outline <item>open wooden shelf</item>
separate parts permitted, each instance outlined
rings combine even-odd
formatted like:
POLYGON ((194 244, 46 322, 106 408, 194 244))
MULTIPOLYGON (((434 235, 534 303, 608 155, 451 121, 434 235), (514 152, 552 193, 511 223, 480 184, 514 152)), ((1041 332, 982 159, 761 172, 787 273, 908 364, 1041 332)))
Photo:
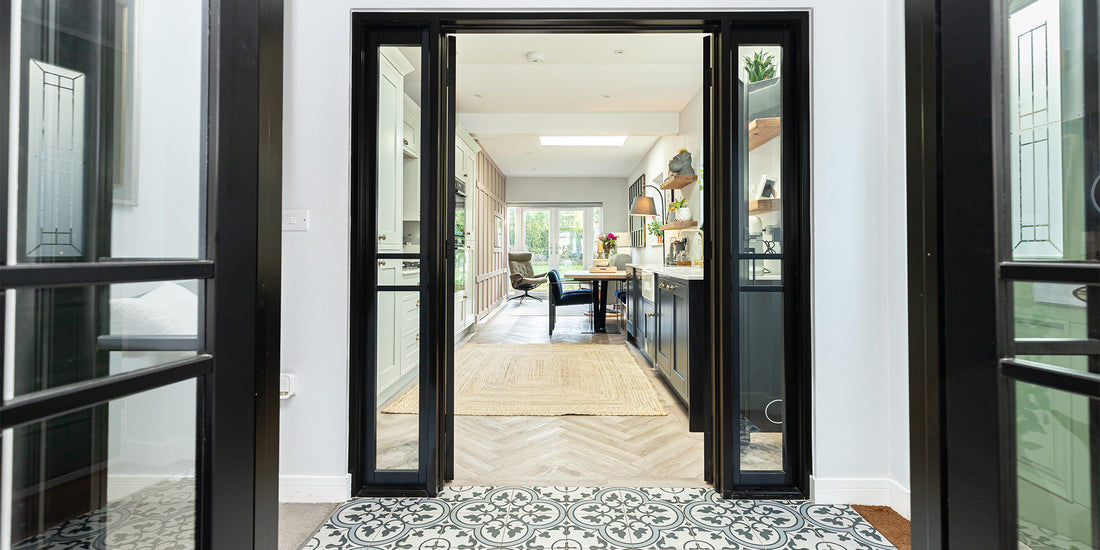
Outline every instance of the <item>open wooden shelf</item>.
POLYGON ((698 226, 698 221, 678 221, 665 224, 660 226, 660 230, 680 230, 698 226))
POLYGON ((676 190, 681 189, 697 181, 698 177, 697 175, 678 175, 670 177, 660 184, 659 188, 663 190, 670 190, 668 189, 676 190))
POLYGON ((757 118, 748 124, 749 141, 749 151, 753 150, 780 135, 781 131, 781 117, 757 118))
POLYGON ((781 209, 781 199, 777 198, 773 199, 765 199, 753 200, 749 202, 749 214, 759 214, 777 211, 781 209))

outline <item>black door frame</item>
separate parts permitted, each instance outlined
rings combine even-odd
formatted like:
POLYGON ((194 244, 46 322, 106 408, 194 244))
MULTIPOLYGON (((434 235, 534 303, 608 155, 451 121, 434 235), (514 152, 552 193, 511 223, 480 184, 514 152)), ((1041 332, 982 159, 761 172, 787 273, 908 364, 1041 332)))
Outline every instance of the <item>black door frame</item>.
MULTIPOLYGON (((195 357, 124 374, 80 382, 21 396, 0 405, 0 430, 187 380, 197 380, 196 507, 196 548, 273 548, 277 546, 278 500, 281 231, 282 85, 283 0, 208 0, 206 19, 209 24, 205 116, 205 218, 200 226, 205 260, 111 260, 7 265, 7 239, 0 239, 0 309, 3 309, 6 289, 52 288, 189 279, 202 280, 205 296, 195 357)), ((0 56, 10 60, 10 10, 0 10, 0 56)), ((8 128, 8 63, 0 80, 0 128, 8 128)), ((0 227, 7 227, 7 178, 0 182, 0 227)), ((8 147, 6 138, 0 154, 0 173, 8 174, 8 147)))
MULTIPOLYGON (((704 107, 704 129, 713 129, 705 161, 712 200, 705 201, 710 227, 704 244, 705 274, 711 295, 724 297, 713 302, 708 338, 712 379, 708 398, 717 413, 709 418, 710 430, 706 432, 706 476, 724 496, 807 497, 812 464, 811 451, 810 212, 810 157, 809 12, 783 12, 739 12, 499 13, 411 13, 365 12, 353 14, 353 110, 375 77, 363 62, 368 30, 398 27, 424 29, 424 67, 440 67, 439 75, 424 70, 428 107, 422 106, 422 144, 432 144, 446 153, 423 164, 422 201, 430 197, 440 205, 453 195, 453 94, 434 92, 454 84, 453 49, 445 37, 452 33, 595 33, 696 32, 713 34, 713 66, 703 79, 711 91, 704 107), (739 306, 735 294, 739 271, 736 258, 739 212, 718 206, 737 204, 735 173, 740 161, 733 152, 743 145, 736 124, 736 45, 767 35, 795 54, 783 72, 789 77, 784 96, 784 174, 798 183, 788 188, 799 206, 786 208, 786 228, 806 245, 785 255, 783 268, 795 283, 787 286, 784 314, 787 397, 793 399, 795 412, 787 417, 787 440, 794 449, 788 455, 789 478, 780 480, 739 474, 740 402, 736 372, 727 367, 740 352, 737 345, 739 306)), ((453 437, 452 392, 446 392, 453 373, 451 333, 454 306, 446 301, 422 315, 422 333, 438 334, 421 349, 421 402, 439 410, 428 426, 421 425, 421 473, 435 471, 410 487, 410 479, 377 480, 367 469, 374 439, 367 434, 374 366, 366 344, 372 325, 373 295, 368 264, 355 258, 373 246, 373 217, 358 188, 371 173, 358 157, 372 155, 370 120, 356 113, 353 117, 352 206, 351 340, 349 424, 349 467, 354 495, 401 494, 435 494, 453 474, 453 437)), ((440 245, 426 261, 431 273, 420 285, 421 293, 446 290, 455 259, 448 252, 451 241, 445 230, 453 221, 453 211, 434 215, 431 233, 440 245)))
MULTIPOLYGON (((1018 280, 1100 285, 1096 212, 1090 222, 1089 262, 1011 261, 1011 243, 1004 237, 1010 198, 1003 188, 1010 156, 1005 121, 1007 50, 1002 23, 1007 20, 1006 3, 999 0, 906 0, 907 141, 910 381, 910 404, 913 548, 1017 548, 1014 386, 1018 380, 1090 397, 1093 536, 1100 534, 1100 464, 1094 459, 1100 448, 1100 346, 1100 299, 1090 292, 1087 301, 1089 339, 1037 342, 1014 338, 1011 284, 1018 280), (1088 374, 1015 359, 1014 354, 1027 352, 1055 355, 1089 355, 1088 374)), ((1100 139, 1100 100, 1097 96, 1097 7, 1086 1, 1086 82, 1093 83, 1085 98, 1085 149, 1095 150, 1100 139)), ((1100 175, 1100 166, 1085 164, 1087 182, 1100 175)))

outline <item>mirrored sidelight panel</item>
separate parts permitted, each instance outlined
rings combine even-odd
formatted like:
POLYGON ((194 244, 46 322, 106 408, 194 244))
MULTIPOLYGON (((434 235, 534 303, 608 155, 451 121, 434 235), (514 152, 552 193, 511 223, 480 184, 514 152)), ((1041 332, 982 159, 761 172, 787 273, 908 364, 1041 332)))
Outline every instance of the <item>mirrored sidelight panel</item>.
POLYGON ((782 48, 778 45, 762 44, 738 46, 738 78, 742 90, 743 156, 746 160, 741 167, 739 196, 741 209, 740 246, 739 250, 741 351, 740 364, 740 467, 742 471, 784 471, 785 412, 787 407, 785 387, 786 362, 785 345, 783 256, 784 222, 783 197, 783 81, 781 72, 782 48))
MULTIPOLYGON (((368 432, 373 439, 374 471, 383 477, 385 472, 417 472, 420 466, 420 420, 421 300, 421 177, 423 168, 421 158, 421 47, 409 45, 381 45, 376 50, 377 68, 374 155, 374 176, 371 181, 374 203, 375 258, 372 263, 377 277, 371 314, 374 321, 370 326, 375 347, 368 359, 375 363, 371 383, 374 407, 368 411, 368 432)), ((466 281, 456 280, 456 285, 464 285, 466 281)))

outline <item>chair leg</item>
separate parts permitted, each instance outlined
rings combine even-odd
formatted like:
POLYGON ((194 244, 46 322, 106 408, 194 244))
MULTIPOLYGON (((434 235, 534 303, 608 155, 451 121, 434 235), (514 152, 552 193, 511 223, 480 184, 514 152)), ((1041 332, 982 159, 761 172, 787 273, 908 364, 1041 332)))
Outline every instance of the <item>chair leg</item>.
POLYGON ((552 302, 549 306, 549 323, 548 321, 549 329, 549 335, 552 336, 555 325, 556 319, 556 310, 555 306, 552 302))
POLYGON ((539 297, 533 295, 529 293, 529 289, 525 289, 523 294, 512 297, 507 300, 509 301, 518 299, 522 300, 526 298, 531 298, 537 301, 542 302, 543 300, 539 297))

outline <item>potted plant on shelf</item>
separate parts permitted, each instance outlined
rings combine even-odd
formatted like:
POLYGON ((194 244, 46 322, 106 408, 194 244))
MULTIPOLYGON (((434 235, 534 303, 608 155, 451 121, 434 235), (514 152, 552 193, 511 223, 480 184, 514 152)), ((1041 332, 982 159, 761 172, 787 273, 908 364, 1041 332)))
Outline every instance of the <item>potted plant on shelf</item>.
POLYGON ((691 213, 688 207, 687 198, 682 196, 681 198, 670 203, 668 208, 671 213, 674 213, 674 216, 677 221, 687 221, 691 219, 691 213))
POLYGON ((774 55, 766 54, 761 50, 756 52, 752 58, 748 56, 744 56, 745 68, 749 83, 751 83, 769 79, 774 77, 776 72, 776 67, 774 63, 774 55))
POLYGON ((651 221, 648 226, 648 230, 649 234, 656 236, 657 240, 657 244, 663 244, 663 231, 660 222, 658 218, 654 217, 651 221))

